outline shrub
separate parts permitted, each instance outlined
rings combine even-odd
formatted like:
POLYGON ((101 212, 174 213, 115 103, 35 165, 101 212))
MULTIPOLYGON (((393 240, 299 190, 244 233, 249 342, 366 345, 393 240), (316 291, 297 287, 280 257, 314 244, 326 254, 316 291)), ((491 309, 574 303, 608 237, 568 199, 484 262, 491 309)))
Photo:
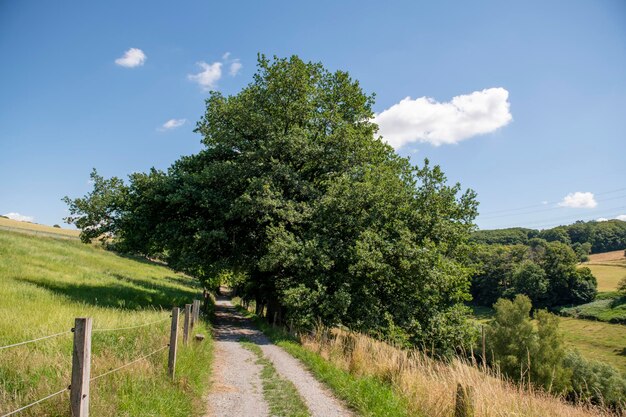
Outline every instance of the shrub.
POLYGON ((564 359, 563 364, 571 373, 571 390, 570 395, 579 401, 607 405, 620 409, 626 408, 626 379, 619 372, 619 371, 610 365, 599 361, 585 359, 576 351, 568 351, 564 359))

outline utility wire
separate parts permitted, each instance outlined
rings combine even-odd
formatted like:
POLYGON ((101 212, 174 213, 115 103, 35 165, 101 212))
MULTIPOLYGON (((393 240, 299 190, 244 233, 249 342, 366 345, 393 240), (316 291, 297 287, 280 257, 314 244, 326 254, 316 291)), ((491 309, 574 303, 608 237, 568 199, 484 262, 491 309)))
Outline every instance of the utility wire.
MULTIPOLYGON (((541 207, 546 205, 555 204, 559 204, 558 200, 553 202, 542 203, 526 206, 516 208, 497 210, 489 212, 483 213, 486 215, 516 211, 529 209, 537 207, 541 207)), ((594 193, 594 196, 598 196, 603 195, 612 194, 617 192, 626 191, 626 188, 621 188, 599 193, 594 193)))
MULTIPOLYGON (((566 208, 565 206, 555 206, 551 207, 538 210, 529 211, 518 213, 514 213, 495 215, 489 215, 485 216, 479 215, 481 219, 489 219, 506 217, 517 216, 521 216, 521 215, 537 213, 555 210, 566 208)), ((596 201, 600 202, 604 202, 609 201, 626 198, 626 195, 619 196, 605 199, 600 199, 596 201)))

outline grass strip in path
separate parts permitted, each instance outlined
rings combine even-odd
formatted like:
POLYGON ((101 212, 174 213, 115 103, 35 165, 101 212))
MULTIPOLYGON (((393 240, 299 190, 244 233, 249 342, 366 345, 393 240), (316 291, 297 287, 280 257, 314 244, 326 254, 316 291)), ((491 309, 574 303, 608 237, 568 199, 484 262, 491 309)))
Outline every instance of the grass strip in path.
POLYGON ((263 367, 260 374, 263 385, 263 391, 272 416, 283 417, 309 417, 310 414, 306 405, 293 384, 289 381, 280 377, 271 362, 263 356, 263 352, 259 346, 248 340, 242 339, 240 342, 242 346, 257 356, 257 363, 263 367))
POLYGON ((329 362, 316 353, 306 349, 281 329, 273 328, 263 319, 238 306, 239 310, 254 321, 255 325, 274 343, 302 362, 312 373, 316 378, 330 388, 336 396, 344 401, 361 416, 372 417, 400 417, 417 416, 409 410, 407 401, 395 393, 390 385, 376 378, 364 376, 357 376, 343 370, 329 362))

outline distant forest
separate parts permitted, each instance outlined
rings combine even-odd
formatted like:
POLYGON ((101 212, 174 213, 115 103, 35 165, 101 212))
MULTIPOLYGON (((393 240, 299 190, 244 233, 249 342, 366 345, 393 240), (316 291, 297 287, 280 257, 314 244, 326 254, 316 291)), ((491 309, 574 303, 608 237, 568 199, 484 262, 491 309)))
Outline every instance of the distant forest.
POLYGON ((479 230, 473 233, 471 239, 474 243, 512 245, 519 244, 528 245, 531 239, 538 238, 551 242, 557 241, 570 245, 576 253, 580 254, 588 247, 591 253, 598 253, 626 249, 626 222, 619 220, 609 220, 607 221, 579 221, 567 226, 560 226, 549 229, 539 230, 520 227, 490 230, 479 230))

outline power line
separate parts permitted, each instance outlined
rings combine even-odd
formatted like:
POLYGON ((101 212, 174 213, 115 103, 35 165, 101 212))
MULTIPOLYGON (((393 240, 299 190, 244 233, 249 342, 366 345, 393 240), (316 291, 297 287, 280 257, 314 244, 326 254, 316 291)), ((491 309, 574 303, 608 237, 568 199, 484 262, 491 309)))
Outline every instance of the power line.
MULTIPOLYGON (((577 215, 579 216, 572 216, 547 219, 542 220, 533 222, 524 222, 524 226, 529 226, 540 227, 552 225, 559 222, 571 222, 579 220, 590 221, 595 219, 587 217, 590 215, 584 216, 577 215), (589 219, 584 220, 584 217, 586 217, 589 219)), ((596 212, 592 217, 603 216, 617 216, 621 211, 626 210, 626 205, 621 207, 617 207, 600 212, 596 212)))
MULTIPOLYGON (((514 208, 498 210, 493 211, 484 213, 486 215, 515 211, 524 210, 537 207, 541 207, 546 205, 555 204, 559 204, 558 200, 553 202, 542 203, 526 206, 514 208)), ((594 196, 605 195, 623 191, 626 191, 626 188, 621 188, 599 193, 595 193, 594 196)))
MULTIPOLYGON (((482 219, 489 219, 506 217, 517 216, 528 214, 532 214, 537 213, 551 211, 566 208, 568 208, 564 206, 557 206, 555 207, 545 208, 541 210, 536 210, 518 213, 504 214, 492 216, 481 216, 482 219)), ((623 195, 606 199, 596 200, 599 202, 604 202, 616 200, 626 198, 626 195, 623 195)))

